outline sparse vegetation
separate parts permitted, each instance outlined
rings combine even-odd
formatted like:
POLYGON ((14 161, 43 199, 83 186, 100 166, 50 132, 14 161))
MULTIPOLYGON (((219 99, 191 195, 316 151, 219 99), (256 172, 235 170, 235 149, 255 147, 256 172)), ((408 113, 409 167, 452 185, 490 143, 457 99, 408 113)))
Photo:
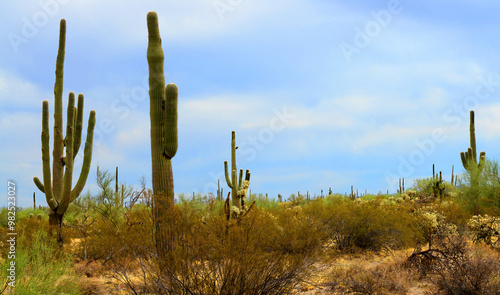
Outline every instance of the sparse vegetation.
MULTIPOLYGON (((87 195, 69 208, 67 218, 63 228, 66 241, 64 250, 71 258, 54 256, 51 262, 74 268, 71 277, 87 287, 80 294, 111 293, 117 290, 139 294, 281 294, 307 293, 311 288, 319 292, 345 294, 405 294, 416 288, 439 294, 456 294, 458 287, 470 292, 487 291, 472 294, 494 294, 499 282, 499 270, 495 263, 499 259, 498 244, 498 215, 474 215, 463 205, 464 199, 448 195, 442 198, 428 198, 426 192, 408 191, 402 195, 382 195, 353 200, 340 195, 331 195, 321 198, 304 199, 289 195, 288 202, 279 202, 261 195, 251 194, 247 200, 257 204, 244 218, 228 222, 223 203, 213 195, 182 196, 168 212, 167 231, 172 234, 171 249, 166 258, 166 272, 161 273, 154 241, 154 216, 150 203, 152 191, 145 189, 133 192, 125 206, 109 206, 109 200, 102 197, 113 183, 108 181, 95 196, 87 195), (465 275, 470 287, 460 280, 465 275), (465 272, 455 272, 459 267, 465 272)), ((36 240, 35 236, 48 229, 47 219, 48 208, 35 210, 25 209, 20 211, 24 249, 35 249, 28 241, 36 240)), ((100 170, 100 177, 108 175, 105 170, 100 170)), ((456 189, 457 195, 464 193, 465 189, 456 189)), ((491 212, 494 205, 485 208, 491 212)))
MULTIPOLYGON (((24 209, 17 212, 18 240, 16 288, 4 284, 1 290, 9 294, 196 294, 202 295, 257 294, 289 294, 306 293, 312 289, 324 294, 405 294, 417 291, 433 294, 500 294, 500 181, 497 162, 487 160, 483 151, 477 159, 473 111, 470 120, 470 148, 460 156, 466 171, 460 178, 458 187, 443 180, 441 173, 417 180, 411 189, 404 190, 404 179, 397 194, 365 195, 358 199, 353 190, 349 196, 334 194, 330 188, 328 196, 311 196, 308 192, 274 200, 263 194, 248 194, 250 177, 249 171, 237 173, 235 131, 231 141, 231 168, 224 162, 226 182, 231 192, 225 199, 219 189, 216 197, 212 194, 174 195, 172 161, 177 151, 177 87, 173 84, 165 85, 163 69, 163 53, 156 12, 149 12, 148 17, 149 42, 147 55, 150 72, 153 188, 148 190, 144 183, 139 191, 118 183, 118 168, 114 178, 108 171, 96 168, 98 193, 80 196, 90 168, 95 112, 91 111, 81 177, 71 191, 73 161, 80 144, 83 98, 74 107, 74 94, 69 94, 67 139, 63 139, 61 132, 54 141, 55 171, 50 171, 48 145, 48 102, 43 103, 43 182, 35 178, 36 185, 47 197, 48 207, 37 209, 24 209), (57 237, 53 233, 53 226, 58 226, 57 237), (66 156, 61 153, 65 146, 66 156)), ((56 100, 55 129, 62 127, 62 62, 64 50, 65 20, 61 24, 60 46, 56 74, 56 100)), ((1 242, 8 239, 8 210, 4 207, 0 213, 0 230, 1 242)), ((4 273, 8 267, 9 243, 0 242, 0 265, 4 273)))

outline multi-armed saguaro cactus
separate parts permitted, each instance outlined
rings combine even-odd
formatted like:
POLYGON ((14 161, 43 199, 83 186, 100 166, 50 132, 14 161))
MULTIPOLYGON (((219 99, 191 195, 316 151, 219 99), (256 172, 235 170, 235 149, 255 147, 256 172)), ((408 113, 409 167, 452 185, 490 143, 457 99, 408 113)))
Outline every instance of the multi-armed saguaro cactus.
POLYGON ((49 127, 49 104, 47 100, 43 100, 42 125, 41 141, 42 145, 43 182, 34 176, 35 185, 45 194, 47 202, 50 208, 49 221, 50 226, 58 226, 58 242, 62 243, 62 234, 61 227, 63 217, 70 203, 76 199, 84 188, 89 172, 91 163, 93 138, 95 123, 95 110, 91 111, 89 116, 86 143, 85 142, 83 163, 79 178, 74 188, 72 188, 72 177, 74 161, 81 144, 84 96, 79 93, 77 106, 75 106, 75 94, 70 91, 67 112, 66 137, 63 137, 63 105, 62 101, 66 27, 66 21, 62 18, 60 25, 59 45, 56 64, 56 80, 54 90, 55 103, 54 108, 54 128, 52 174, 50 166, 49 127))
POLYGON ((228 186, 232 189, 232 205, 238 207, 240 210, 243 205, 244 208, 244 201, 250 182, 250 174, 249 170, 246 170, 245 180, 243 182, 243 169, 240 169, 239 182, 237 178, 236 153, 236 149, 237 149, 235 141, 235 131, 232 131, 231 152, 231 179, 229 176, 228 164, 226 160, 224 163, 226 181, 228 186))
POLYGON ((479 163, 477 159, 476 143, 475 132, 474 115, 474 111, 470 111, 470 146, 466 152, 461 152, 460 154, 463 165, 465 169, 471 173, 471 186, 475 186, 478 185, 478 173, 480 173, 484 167, 485 161, 485 151, 480 152, 479 163))

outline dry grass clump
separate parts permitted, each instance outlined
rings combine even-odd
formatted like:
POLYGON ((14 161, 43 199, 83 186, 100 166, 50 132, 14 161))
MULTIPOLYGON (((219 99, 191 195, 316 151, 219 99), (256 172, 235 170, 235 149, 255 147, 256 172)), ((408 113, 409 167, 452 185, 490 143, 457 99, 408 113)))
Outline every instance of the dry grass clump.
POLYGON ((404 268, 401 259, 396 259, 379 262, 373 261, 372 257, 364 257, 361 259, 352 259, 346 264, 336 264, 332 271, 330 272, 329 279, 325 284, 329 291, 337 294, 407 294, 413 282, 412 278, 413 276, 409 270, 404 268))
POLYGON ((93 216, 88 214, 85 214, 75 219, 73 223, 66 223, 64 230, 71 248, 72 253, 81 260, 100 260, 105 262, 111 259, 120 259, 131 258, 130 253, 126 250, 128 244, 136 244, 139 240, 145 246, 152 247, 153 243, 152 236, 152 224, 150 210, 146 206, 138 205, 133 209, 128 212, 123 222, 117 222, 102 215, 93 216))

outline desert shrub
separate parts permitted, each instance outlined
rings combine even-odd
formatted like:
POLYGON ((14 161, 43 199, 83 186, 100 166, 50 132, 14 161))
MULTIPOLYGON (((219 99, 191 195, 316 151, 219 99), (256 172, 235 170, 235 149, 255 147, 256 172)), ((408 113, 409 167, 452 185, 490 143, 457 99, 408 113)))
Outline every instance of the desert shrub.
POLYGON ((403 207, 388 205, 381 201, 377 200, 367 201, 368 202, 358 201, 339 201, 330 205, 325 207, 319 217, 324 229, 337 250, 344 253, 350 253, 358 250, 367 251, 379 251, 399 248, 413 245, 419 235, 418 229, 414 225, 414 217, 403 207))
POLYGON ((466 255, 468 250, 466 238, 460 235, 454 235, 452 236, 448 236, 440 243, 435 247, 424 250, 420 247, 415 248, 412 254, 407 259, 405 263, 406 267, 416 270, 419 274, 421 279, 430 274, 434 274, 443 269, 449 260, 462 260, 466 255))
POLYGON ((48 208, 37 208, 35 209, 31 207, 29 207, 21 210, 16 213, 16 217, 19 221, 20 220, 30 217, 36 217, 41 216, 43 219, 48 220, 48 208))
MULTIPOLYGON (((30 217, 26 217, 17 221, 16 230, 19 236, 24 237, 18 240, 18 247, 29 249, 33 247, 33 243, 36 239, 34 238, 40 233, 38 232, 43 232, 48 233, 49 237, 52 238, 50 235, 51 233, 48 221, 41 217, 36 217, 32 215, 30 217)), ((54 247, 58 244, 54 242, 54 247)))
POLYGON ((206 209, 208 203, 211 202, 216 202, 214 194, 204 195, 200 193, 194 194, 187 194, 181 193, 177 195, 178 200, 178 204, 189 205, 190 207, 201 211, 206 209))
POLYGON ((287 294, 310 271, 310 267, 315 260, 315 252, 320 244, 314 239, 315 231, 309 227, 312 221, 304 213, 284 212, 275 212, 276 216, 265 209, 254 208, 238 223, 227 221, 224 215, 210 210, 200 211, 181 204, 168 209, 168 221, 166 231, 170 233, 165 245, 169 249, 163 253, 165 260, 158 262, 158 254, 154 247, 146 247, 141 243, 129 244, 127 252, 134 253, 137 264, 141 266, 144 279, 140 283, 132 281, 122 262, 113 260, 116 278, 134 292, 152 292, 156 294, 287 294))
POLYGON ((101 216, 94 217, 90 214, 85 214, 81 217, 76 218, 72 224, 66 224, 67 235, 74 242, 71 249, 74 254, 81 259, 88 260, 101 260, 106 261, 113 258, 118 259, 129 257, 131 253, 127 252, 127 245, 131 243, 134 244, 140 242, 145 246, 152 246, 146 242, 151 241, 152 232, 150 208, 141 204, 137 204, 121 218, 119 222, 115 222, 111 219, 101 216))
POLYGON ((465 252, 458 255, 446 255, 444 259, 435 272, 436 275, 430 278, 433 284, 434 284, 438 294, 480 294, 485 295, 496 294, 500 294, 500 259, 496 253, 487 251, 484 249, 478 249, 472 250, 468 249, 465 252))
MULTIPOLYGON (((427 195, 433 195, 435 191, 436 185, 436 180, 431 177, 427 178, 418 179, 414 181, 414 185, 411 189, 415 190, 419 196, 420 194, 427 195)), ((442 185, 444 186, 446 190, 450 189, 450 184, 443 181, 442 185)))
POLYGON ((250 194, 246 200, 247 203, 250 204, 255 201, 256 203, 256 207, 265 209, 270 210, 275 209, 277 208, 279 203, 276 201, 267 197, 263 194, 250 194))
POLYGON ((307 204, 308 202, 305 195, 298 195, 292 194, 292 196, 291 194, 287 200, 287 202, 292 204, 295 206, 302 206, 307 204))
MULTIPOLYGON (((0 211, 0 227, 4 228, 8 228, 9 216, 13 216, 11 215, 9 215, 9 208, 7 207, 2 207, 2 208, 0 211)), ((16 209, 15 212, 16 220, 20 220, 19 215, 20 214, 24 215, 21 213, 22 209, 18 207, 14 208, 16 209)), ((24 214, 25 216, 28 214, 24 214)))
MULTIPOLYGON (((57 252, 60 251, 57 245, 56 239, 49 236, 45 230, 41 229, 30 231, 30 236, 19 233, 19 243, 16 250, 16 281, 15 288, 8 287, 5 294, 80 294, 77 279, 71 271, 71 257, 57 252)), ((9 260, 4 260, 1 267, 5 279, 8 275, 7 271, 9 260)))
MULTIPOLYGON (((42 216, 38 217, 32 215, 22 219, 18 219, 16 224, 15 231, 17 234, 16 242, 17 248, 29 249, 33 247, 33 242, 35 239, 35 235, 40 231, 48 233, 49 229, 48 221, 42 218, 42 216)), ((8 254, 10 245, 6 241, 11 237, 7 234, 13 232, 5 227, 0 227, 0 257, 6 259, 8 254)))
MULTIPOLYGON (((312 254, 311 250, 316 249, 323 243, 324 237, 324 233, 322 232, 318 221, 310 214, 311 210, 307 210, 308 205, 305 208, 298 206, 289 207, 283 206, 282 210, 272 211, 272 213, 267 213, 276 226, 275 231, 277 228, 276 236, 280 237, 275 244, 276 248, 273 251, 281 251, 284 253, 305 255, 312 254)), ((318 201, 322 202, 319 198, 318 201)))
POLYGON ((415 219, 417 227, 421 230, 425 242, 429 244, 429 248, 432 248, 434 242, 440 243, 444 239, 452 235, 458 234, 455 224, 447 223, 445 219, 445 216, 438 212, 434 205, 427 205, 419 208, 413 212, 415 219))
POLYGON ((456 225, 459 232, 464 232, 466 229, 468 220, 471 218, 471 214, 462 206, 456 202, 452 199, 446 199, 440 201, 433 204, 433 206, 437 212, 438 212, 443 216, 443 220, 445 223, 452 224, 456 225))
POLYGON ((475 215, 487 213, 494 214, 500 214, 500 179, 498 169, 498 162, 494 161, 486 160, 483 170, 479 172, 476 165, 472 161, 470 169, 465 172, 460 179, 460 183, 463 188, 458 197, 460 201, 471 213, 475 215))
POLYGON ((476 215, 471 218, 468 223, 469 228, 471 233, 472 239, 475 243, 483 242, 490 246, 494 248, 500 248, 500 217, 494 217, 486 215, 482 216, 480 215, 476 215))
POLYGON ((499 254, 489 249, 481 248, 472 249, 464 236, 456 235, 448 237, 445 241, 435 248, 422 251, 419 247, 407 259, 406 266, 418 270, 420 274, 420 279, 427 278, 433 287, 433 294, 500 294, 500 259, 499 254))

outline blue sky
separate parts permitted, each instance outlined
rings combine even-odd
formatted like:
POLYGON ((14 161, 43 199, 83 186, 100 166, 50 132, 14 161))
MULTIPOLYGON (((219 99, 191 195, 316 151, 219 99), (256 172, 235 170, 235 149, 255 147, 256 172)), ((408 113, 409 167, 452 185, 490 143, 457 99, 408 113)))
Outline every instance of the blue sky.
MULTIPOLYGON (((165 57, 166 83, 176 83, 179 89, 179 150, 173 161, 175 189, 177 193, 215 192, 218 178, 228 192, 223 175, 223 162, 230 159, 231 130, 236 130, 238 168, 251 169, 251 192, 287 196, 298 191, 320 194, 320 189, 343 193, 354 187, 371 193, 395 191, 398 177, 404 177, 408 187, 413 179, 431 176, 433 164, 448 177, 452 166, 459 172, 463 171, 459 154, 469 146, 469 110, 475 110, 477 147, 491 159, 498 159, 500 139, 500 76, 498 2, 465 0, 445 1, 386 1, 264 0, 116 1, 41 0, 37 1, 5 1, 1 4, 0 35, 3 41, 0 51, 0 135, 2 139, 0 179, 17 181, 19 206, 30 206, 32 193, 36 191, 38 204, 45 204, 44 195, 33 185, 32 178, 42 174, 40 142, 42 101, 48 99, 52 111, 55 62, 60 18, 68 20, 64 88, 65 107, 68 91, 85 94, 85 118, 92 108, 98 113, 92 167, 85 190, 96 191, 95 173, 97 165, 112 171, 119 165, 121 181, 137 186, 144 175, 150 187, 151 173, 146 47, 147 43, 146 13, 153 10, 158 12, 165 57)), ((6 196, 0 203, 6 205, 6 196)))

